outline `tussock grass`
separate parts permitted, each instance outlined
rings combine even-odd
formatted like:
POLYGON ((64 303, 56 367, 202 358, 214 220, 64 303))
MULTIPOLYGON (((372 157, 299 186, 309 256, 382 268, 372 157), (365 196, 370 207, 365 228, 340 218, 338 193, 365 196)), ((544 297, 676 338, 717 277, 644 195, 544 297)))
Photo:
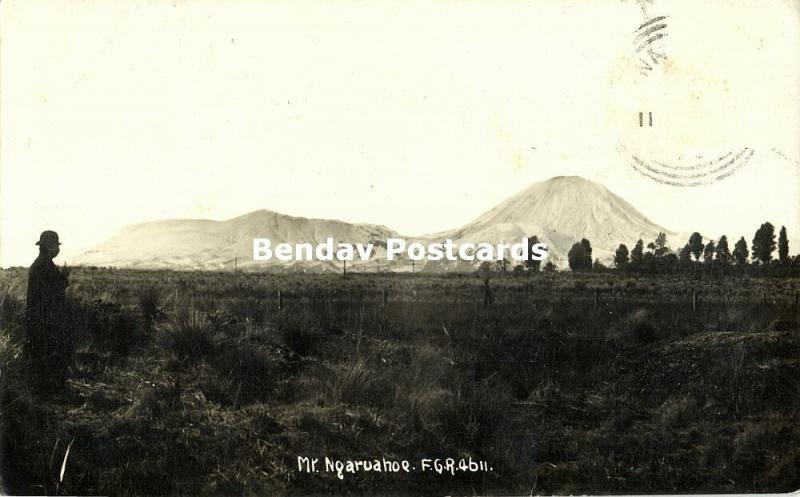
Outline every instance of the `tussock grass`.
POLYGON ((158 331, 160 343, 166 353, 181 361, 198 361, 212 356, 216 349, 216 344, 213 329, 203 313, 193 308, 181 307, 175 313, 158 331))
POLYGON ((132 311, 132 307, 119 305, 113 302, 98 300, 82 304, 73 300, 68 308, 73 336, 79 337, 85 329, 90 338, 92 348, 96 351, 103 353, 109 352, 117 358, 123 359, 127 357, 133 347, 140 343, 142 339, 142 331, 139 327, 137 317, 132 311))
POLYGON ((162 316, 163 312, 164 294, 163 290, 154 284, 148 284, 139 289, 137 297, 138 299, 138 306, 143 318, 145 330, 149 330, 155 321, 162 316))
POLYGON ((243 345, 224 350, 214 359, 214 363, 224 384, 228 384, 228 395, 220 397, 226 402, 234 407, 268 398, 273 391, 276 380, 276 367, 268 351, 257 347, 243 345))
POLYGON ((292 305, 276 316, 275 325, 285 345, 299 355, 308 355, 317 347, 326 334, 324 318, 318 306, 308 301, 302 301, 292 305))

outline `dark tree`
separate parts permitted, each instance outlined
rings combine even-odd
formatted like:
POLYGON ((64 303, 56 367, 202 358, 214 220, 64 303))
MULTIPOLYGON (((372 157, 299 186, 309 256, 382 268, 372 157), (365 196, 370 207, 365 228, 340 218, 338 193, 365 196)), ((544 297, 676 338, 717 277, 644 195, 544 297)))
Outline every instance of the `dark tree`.
POLYGON ((747 264, 747 260, 749 256, 749 250, 744 237, 741 237, 739 241, 736 242, 733 253, 733 257, 736 265, 740 266, 744 266, 747 264))
POLYGON ((789 249, 787 233, 785 226, 782 226, 780 232, 778 240, 778 253, 779 259, 782 264, 787 264, 789 261, 789 249))
POLYGON ((607 267, 597 258, 596 257, 592 266, 592 271, 595 272, 602 272, 607 270, 607 267))
POLYGON ((494 262, 488 261, 483 261, 479 266, 477 271, 483 274, 487 274, 495 272, 495 264, 492 263, 494 262))
POLYGON ((716 258, 719 263, 724 266, 730 265, 731 261, 731 255, 728 244, 727 237, 724 235, 722 235, 717 244, 716 251, 716 258))
POLYGON ((669 249, 667 246, 667 238, 665 233, 659 231, 659 233, 655 240, 654 245, 654 255, 658 258, 662 257, 668 253, 669 249))
POLYGON ((571 248, 568 253, 568 260, 569 266, 572 271, 591 271, 592 263, 591 255, 586 250, 585 245, 581 242, 576 242, 571 248))
POLYGON ((754 260, 757 260, 766 265, 772 260, 772 253, 776 247, 774 227, 771 223, 767 222, 762 224, 760 228, 757 231, 752 242, 752 256, 754 260))
POLYGON ((690 245, 687 243, 680 251, 678 257, 680 263, 686 264, 691 262, 691 257, 692 255, 690 245))
POLYGON ((646 252, 643 256, 643 264, 642 269, 644 273, 655 273, 656 269, 657 260, 655 256, 652 252, 646 252))
POLYGON ((625 244, 620 244, 618 248, 615 253, 613 262, 617 269, 625 269, 629 262, 629 253, 628 249, 625 244))
POLYGON ((708 264, 712 263, 715 251, 715 243, 711 239, 705 247, 703 254, 704 262, 708 264))
POLYGON ((584 238, 580 242, 589 258, 591 259, 592 253, 592 248, 591 244, 589 240, 584 238))
POLYGON ((525 268, 530 271, 538 272, 540 268, 541 264, 541 260, 533 260, 532 248, 535 244, 540 243, 538 236, 534 235, 527 239, 528 249, 528 258, 525 262, 525 268))
POLYGON ((631 265, 640 266, 643 262, 643 242, 640 238, 637 242, 635 246, 632 250, 630 254, 631 260, 630 259, 631 265))
POLYGON ((702 236, 698 232, 694 232, 690 237, 689 242, 690 249, 695 258, 695 260, 699 261, 704 248, 702 236))
POLYGON ((556 272, 556 268, 555 264, 551 261, 548 260, 544 266, 543 269, 544 272, 556 272))

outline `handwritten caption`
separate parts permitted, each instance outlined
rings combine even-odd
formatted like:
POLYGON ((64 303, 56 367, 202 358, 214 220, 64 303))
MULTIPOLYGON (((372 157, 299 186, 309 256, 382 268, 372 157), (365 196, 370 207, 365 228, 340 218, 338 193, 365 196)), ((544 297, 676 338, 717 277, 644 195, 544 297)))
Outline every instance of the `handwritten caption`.
POLYGON ((470 458, 425 458, 413 461, 409 460, 376 459, 354 460, 344 460, 327 457, 317 458, 298 456, 297 461, 298 471, 302 473, 335 473, 338 479, 343 480, 345 476, 360 473, 421 473, 432 472, 437 474, 454 476, 459 473, 493 472, 493 469, 486 460, 474 460, 470 458))

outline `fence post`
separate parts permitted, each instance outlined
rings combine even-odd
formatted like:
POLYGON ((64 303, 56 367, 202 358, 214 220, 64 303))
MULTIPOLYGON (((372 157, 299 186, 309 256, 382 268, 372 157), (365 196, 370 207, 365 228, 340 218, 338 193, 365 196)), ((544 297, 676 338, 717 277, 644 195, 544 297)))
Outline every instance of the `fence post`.
POLYGON ((283 308, 283 297, 281 289, 280 291, 279 289, 277 293, 278 299, 278 309, 280 312, 283 308))
POLYGON ((692 292, 692 306, 693 312, 696 312, 697 304, 697 294, 696 290, 693 289, 692 292))
POLYGON ((386 289, 384 288, 382 291, 382 299, 383 307, 386 308, 388 304, 388 293, 386 289))
POLYGON ((596 288, 594 292, 594 304, 593 306, 594 310, 597 310, 599 297, 599 289, 596 288))

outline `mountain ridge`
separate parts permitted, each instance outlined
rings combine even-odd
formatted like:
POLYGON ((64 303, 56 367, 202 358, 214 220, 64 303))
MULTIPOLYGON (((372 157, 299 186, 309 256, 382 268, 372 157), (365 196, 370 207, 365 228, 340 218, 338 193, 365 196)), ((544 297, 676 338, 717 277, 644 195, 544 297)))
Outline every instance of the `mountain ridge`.
MULTIPOLYGON (((205 269, 227 269, 237 260, 238 267, 254 269, 294 266, 310 270, 338 270, 336 263, 304 262, 252 261, 252 238, 268 238, 274 243, 318 243, 331 236, 336 242, 360 243, 379 242, 388 238, 402 238, 412 241, 434 241, 450 238, 457 244, 468 242, 517 243, 526 236, 537 235, 548 247, 550 259, 560 266, 566 265, 566 255, 571 244, 583 238, 589 239, 595 249, 594 256, 607 261, 620 243, 632 244, 639 239, 653 239, 661 230, 669 236, 675 234, 650 220, 629 203, 600 184, 577 176, 558 176, 544 181, 532 183, 471 221, 457 228, 431 234, 407 237, 382 224, 354 223, 332 219, 288 215, 267 209, 259 209, 225 220, 178 218, 135 223, 121 228, 118 234, 79 255, 73 262, 79 265, 152 268, 205 269)), ((389 263, 385 259, 385 250, 377 245, 374 257, 368 261, 355 261, 347 267, 368 270, 404 270, 410 268, 410 261, 389 263)), ((426 263, 432 270, 464 269, 464 264, 426 263)))

